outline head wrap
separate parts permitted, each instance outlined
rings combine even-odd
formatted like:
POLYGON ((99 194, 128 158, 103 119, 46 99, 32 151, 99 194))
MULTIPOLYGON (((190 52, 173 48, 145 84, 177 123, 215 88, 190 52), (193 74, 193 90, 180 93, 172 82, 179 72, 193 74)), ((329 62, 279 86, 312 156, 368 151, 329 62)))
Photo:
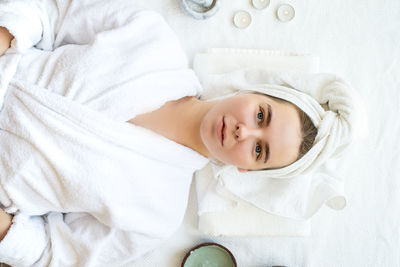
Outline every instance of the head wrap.
MULTIPOLYGON (((222 73, 202 75, 201 82, 205 88, 204 97, 210 99, 235 95, 239 93, 247 93, 256 92, 280 98, 292 103, 305 112, 318 130, 313 146, 303 157, 284 168, 240 173, 236 167, 217 164, 213 164, 214 176, 217 181, 215 190, 226 199, 233 195, 246 201, 267 212, 290 218, 301 219, 307 219, 316 212, 323 203, 334 209, 341 209, 345 207, 346 203, 343 190, 343 181, 335 177, 326 161, 330 158, 336 158, 352 143, 356 126, 357 116, 356 93, 343 80, 332 74, 317 74, 294 71, 273 71, 257 67, 237 68, 233 71, 222 73)), ((210 206, 202 209, 213 209, 210 206)))

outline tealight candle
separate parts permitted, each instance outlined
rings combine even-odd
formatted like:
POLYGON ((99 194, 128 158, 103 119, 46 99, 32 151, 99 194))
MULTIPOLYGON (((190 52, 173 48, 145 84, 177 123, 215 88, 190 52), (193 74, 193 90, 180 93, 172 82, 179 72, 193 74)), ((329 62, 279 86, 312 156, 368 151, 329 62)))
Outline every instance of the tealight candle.
POLYGON ((242 10, 237 12, 236 12, 234 16, 233 21, 236 27, 240 28, 241 29, 248 27, 251 23, 251 15, 247 12, 242 10))
POLYGON ((269 6, 270 2, 270 0, 252 0, 252 4, 254 8, 259 9, 263 9, 269 6))
POLYGON ((280 21, 285 22, 289 21, 293 19, 295 15, 295 11, 293 7, 291 5, 287 4, 280 5, 277 11, 277 16, 280 21))

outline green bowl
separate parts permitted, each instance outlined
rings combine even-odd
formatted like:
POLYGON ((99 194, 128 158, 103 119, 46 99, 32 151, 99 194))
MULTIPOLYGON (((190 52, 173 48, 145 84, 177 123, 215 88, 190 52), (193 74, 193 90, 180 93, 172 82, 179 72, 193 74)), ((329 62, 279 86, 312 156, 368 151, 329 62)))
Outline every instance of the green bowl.
POLYGON ((237 267, 236 261, 234 257, 230 251, 222 245, 215 243, 203 243, 191 249, 185 256, 183 261, 181 267, 199 267, 197 266, 206 267, 237 267))

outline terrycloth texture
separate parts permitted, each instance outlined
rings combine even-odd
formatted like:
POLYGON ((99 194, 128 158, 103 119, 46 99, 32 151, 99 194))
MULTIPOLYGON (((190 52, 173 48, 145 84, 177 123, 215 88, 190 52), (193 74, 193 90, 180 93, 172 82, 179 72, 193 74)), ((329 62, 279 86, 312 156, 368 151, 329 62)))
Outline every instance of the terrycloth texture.
MULTIPOLYGON (((353 130, 358 112, 354 104, 355 94, 345 82, 333 75, 327 74, 312 74, 297 72, 287 72, 272 70, 263 66, 242 67, 224 72, 217 68, 209 71, 207 66, 224 62, 223 57, 232 58, 238 53, 245 53, 249 51, 231 50, 215 50, 209 51, 209 60, 204 60, 199 63, 194 63, 195 69, 200 75, 200 79, 205 89, 204 95, 208 96, 207 91, 220 92, 218 96, 225 96, 228 92, 232 94, 252 92, 258 92, 284 99, 291 102, 303 110, 311 119, 318 131, 314 144, 310 151, 300 159, 288 166, 280 169, 241 173, 233 166, 222 166, 214 163, 214 176, 218 181, 215 187, 216 192, 226 199, 225 207, 217 206, 211 200, 200 205, 200 213, 227 209, 236 204, 234 200, 229 201, 231 193, 244 200, 267 212, 288 218, 299 219, 309 219, 325 202, 333 209, 343 209, 346 203, 343 191, 343 180, 337 178, 324 166, 318 169, 323 164, 330 158, 338 157, 349 146, 353 138, 353 130), (216 53, 218 60, 212 60, 216 53)), ((255 61, 249 58, 249 64, 255 61)), ((213 98, 217 97, 217 93, 213 93, 213 98)))
POLYGON ((228 206, 230 203, 216 191, 218 180, 213 178, 213 170, 210 163, 204 168, 196 172, 195 176, 196 186, 196 192, 199 210, 198 215, 198 229, 202 232, 208 235, 219 236, 238 236, 243 237, 258 236, 308 236, 310 233, 310 224, 309 220, 303 221, 295 220, 275 215, 260 209, 250 203, 229 193, 229 199, 235 201, 235 205, 228 206), (216 211, 201 211, 209 205, 213 206, 216 211))
POLYGON ((114 266, 130 262, 152 249, 179 227, 185 211, 193 172, 206 164, 208 160, 192 150, 145 129, 126 122, 137 114, 153 110, 167 101, 200 94, 201 88, 193 71, 187 68, 187 61, 175 36, 160 16, 152 12, 136 10, 129 1, 63 1, 12 1, 0 3, 0 25, 8 28, 15 38, 7 55, 0 57, 0 79, 4 97, 0 115, 0 199, 2 207, 9 213, 15 213, 14 222, 0 246, 0 261, 16 266, 114 266))

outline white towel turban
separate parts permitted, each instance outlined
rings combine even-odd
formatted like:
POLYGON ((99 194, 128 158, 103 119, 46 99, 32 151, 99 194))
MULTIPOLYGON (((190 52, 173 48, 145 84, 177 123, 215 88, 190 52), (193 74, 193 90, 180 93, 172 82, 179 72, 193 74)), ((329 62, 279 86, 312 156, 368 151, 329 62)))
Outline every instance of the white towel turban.
MULTIPOLYGON (((346 203, 343 190, 343 181, 335 176, 325 163, 330 158, 336 158, 347 148, 354 138, 358 113, 358 98, 355 92, 342 80, 334 75, 328 74, 313 74, 297 72, 270 71, 258 68, 239 68, 229 73, 202 75, 201 80, 205 88, 205 98, 211 99, 249 92, 257 92, 287 100, 303 110, 310 118, 318 131, 313 147, 300 159, 288 166, 280 169, 253 171, 241 173, 233 166, 225 166, 214 164, 214 177, 217 181, 215 190, 229 203, 231 193, 244 200, 267 212, 294 219, 307 219, 315 213, 324 202, 333 209, 341 209, 345 207, 346 203)), ((213 211, 213 206, 201 207, 199 212, 213 211)))

